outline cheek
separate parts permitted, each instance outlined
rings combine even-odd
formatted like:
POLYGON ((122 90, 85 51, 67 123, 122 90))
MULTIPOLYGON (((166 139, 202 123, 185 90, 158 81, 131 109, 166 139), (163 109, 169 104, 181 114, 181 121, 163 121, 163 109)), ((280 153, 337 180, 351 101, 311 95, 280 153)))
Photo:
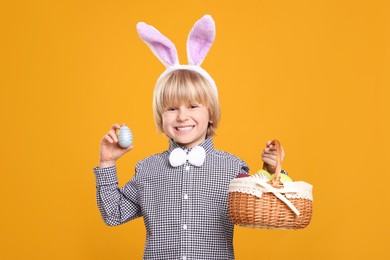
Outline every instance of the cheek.
POLYGON ((208 125, 210 121, 210 117, 208 112, 206 112, 205 114, 204 112, 203 118, 204 119, 202 119, 204 123, 208 125))
POLYGON ((167 122, 166 118, 162 117, 162 128, 165 129, 167 125, 167 122))
POLYGON ((170 131, 167 123, 163 118, 162 123, 162 132, 169 137, 172 137, 170 133, 170 131))
POLYGON ((164 130, 165 131, 169 126, 171 122, 171 118, 167 115, 166 114, 164 115, 163 113, 162 118, 162 127, 164 130))

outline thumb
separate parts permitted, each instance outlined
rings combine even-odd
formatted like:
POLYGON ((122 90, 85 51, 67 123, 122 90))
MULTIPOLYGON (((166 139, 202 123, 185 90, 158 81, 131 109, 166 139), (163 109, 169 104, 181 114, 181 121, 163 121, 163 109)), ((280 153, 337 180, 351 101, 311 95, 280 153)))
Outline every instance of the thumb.
POLYGON ((130 145, 130 146, 126 148, 122 148, 122 154, 124 154, 132 150, 134 146, 132 145, 130 145))

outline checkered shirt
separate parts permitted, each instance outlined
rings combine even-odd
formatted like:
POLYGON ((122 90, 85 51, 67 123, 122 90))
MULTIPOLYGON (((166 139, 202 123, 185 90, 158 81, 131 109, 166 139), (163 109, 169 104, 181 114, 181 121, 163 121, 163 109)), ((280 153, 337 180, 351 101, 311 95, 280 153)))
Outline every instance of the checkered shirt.
POLYGON ((146 241, 143 259, 168 260, 180 259, 187 260, 199 260, 204 259, 211 260, 234 259, 233 244, 233 225, 228 217, 228 189, 230 181, 239 173, 248 172, 249 168, 244 161, 231 154, 214 149, 212 138, 208 138, 200 145, 206 150, 206 157, 203 166, 199 167, 193 166, 187 162, 183 166, 173 167, 169 164, 169 155, 171 151, 179 146, 171 140, 169 150, 149 157, 137 163, 135 176, 123 188, 118 188, 118 181, 115 166, 94 169, 97 186, 97 203, 103 219, 106 224, 112 226, 121 224, 133 219, 143 216, 146 229, 146 241))

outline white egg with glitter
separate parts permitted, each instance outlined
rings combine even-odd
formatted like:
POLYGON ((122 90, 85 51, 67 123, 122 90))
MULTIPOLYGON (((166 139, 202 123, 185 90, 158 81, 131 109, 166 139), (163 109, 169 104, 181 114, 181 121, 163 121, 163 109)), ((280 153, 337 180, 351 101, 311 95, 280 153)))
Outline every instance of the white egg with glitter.
POLYGON ((131 131, 128 127, 124 125, 125 126, 121 126, 118 132, 118 138, 119 144, 122 148, 126 148, 130 146, 133 142, 133 135, 131 131))

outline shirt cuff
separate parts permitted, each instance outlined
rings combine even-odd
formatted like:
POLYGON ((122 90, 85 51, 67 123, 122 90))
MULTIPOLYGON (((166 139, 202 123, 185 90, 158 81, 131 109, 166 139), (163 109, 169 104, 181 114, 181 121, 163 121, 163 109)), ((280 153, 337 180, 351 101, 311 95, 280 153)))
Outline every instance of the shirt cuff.
POLYGON ((283 174, 287 175, 288 177, 288 172, 287 171, 282 169, 281 172, 283 174))
POLYGON ((118 179, 117 174, 116 167, 115 165, 113 166, 103 168, 95 167, 93 170, 95 175, 96 181, 96 185, 99 186, 105 185, 118 184, 118 179))

